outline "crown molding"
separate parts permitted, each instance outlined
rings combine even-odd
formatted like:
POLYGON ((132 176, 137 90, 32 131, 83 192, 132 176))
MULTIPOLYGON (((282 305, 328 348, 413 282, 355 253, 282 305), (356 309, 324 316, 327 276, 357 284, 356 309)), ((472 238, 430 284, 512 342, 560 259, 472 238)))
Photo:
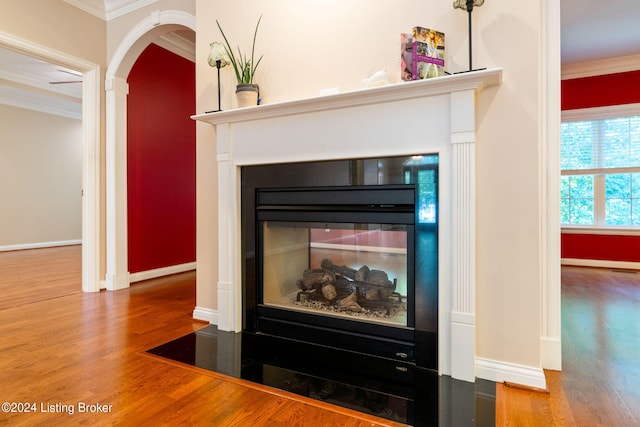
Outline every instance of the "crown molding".
POLYGON ((569 110, 565 110, 561 112, 561 118, 562 122, 568 122, 594 120, 601 120, 622 117, 628 117, 640 115, 640 103, 636 103, 632 104, 625 104, 609 106, 579 109, 569 110))
POLYGON ((161 36, 153 43, 165 49, 190 61, 195 63, 195 44, 189 40, 174 33, 168 33, 161 36))
POLYGON ((618 73, 632 71, 640 70, 640 54, 604 59, 570 64, 562 65, 561 72, 561 78, 562 80, 596 76, 601 75, 618 73))
POLYGON ((125 15, 133 11, 157 2, 157 0, 122 0, 118 1, 108 0, 63 0, 68 4, 106 21, 125 15))
POLYGON ((104 9, 104 5, 102 1, 76 0, 64 0, 64 2, 70 5, 99 18, 106 21, 106 14, 104 9))
MULTIPOLYGON (((8 70, 0 70, 0 83, 4 80, 10 82, 14 85, 16 84, 24 86, 27 88, 34 88, 46 93, 52 94, 54 96, 66 96, 74 99, 81 100, 82 96, 72 85, 54 85, 37 78, 32 77, 27 74, 15 72, 12 70, 6 69, 8 70)), ((79 76, 80 80, 83 77, 79 76)))
POLYGON ((0 104, 28 110, 36 111, 68 118, 80 120, 82 119, 82 111, 80 103, 78 103, 77 108, 70 104, 65 106, 58 102, 50 102, 45 99, 35 99, 28 96, 22 96, 18 94, 12 94, 2 93, 0 96, 0 104))
POLYGON ((113 19, 127 14, 135 10, 139 9, 157 2, 159 0, 138 0, 136 1, 127 1, 125 5, 109 10, 106 10, 106 20, 108 21, 113 19))

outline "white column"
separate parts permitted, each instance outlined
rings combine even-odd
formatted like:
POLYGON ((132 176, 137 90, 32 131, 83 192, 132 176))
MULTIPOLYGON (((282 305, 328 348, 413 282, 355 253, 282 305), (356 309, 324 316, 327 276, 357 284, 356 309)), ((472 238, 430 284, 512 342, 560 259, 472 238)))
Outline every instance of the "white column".
POLYGON ((452 155, 452 210, 453 214, 452 229, 452 274, 451 341, 451 374, 453 378, 471 382, 475 381, 475 255, 475 90, 451 93, 451 127, 452 155))
POLYGON ((100 172, 101 168, 100 161, 100 68, 97 66, 83 74, 83 103, 82 107, 83 113, 83 141, 82 226, 82 291, 87 292, 100 292, 100 272, 101 250, 100 227, 100 172))
POLYGON ((240 243, 238 233, 240 219, 237 214, 237 194, 239 190, 236 169, 232 162, 231 153, 230 128, 229 124, 216 125, 217 141, 218 183, 218 256, 219 262, 218 271, 219 277, 217 285, 218 293, 218 329, 225 331, 240 332, 242 328, 242 310, 240 277, 237 271, 237 260, 240 255, 239 250, 240 243))
POLYGON ((561 109, 560 102, 560 3, 553 0, 542 1, 543 9, 542 19, 543 53, 540 64, 541 73, 541 110, 540 131, 543 139, 540 144, 541 154, 540 185, 543 195, 541 199, 542 236, 541 253, 543 280, 541 284, 542 310, 541 355, 542 369, 562 370, 561 322, 561 290, 560 279, 561 275, 560 262, 560 197, 560 131, 561 121, 558 113, 561 109))
POLYGON ((115 290, 129 287, 128 257, 127 200, 127 106, 128 85, 124 79, 116 77, 106 79, 106 112, 107 124, 106 147, 106 278, 106 289, 115 290))

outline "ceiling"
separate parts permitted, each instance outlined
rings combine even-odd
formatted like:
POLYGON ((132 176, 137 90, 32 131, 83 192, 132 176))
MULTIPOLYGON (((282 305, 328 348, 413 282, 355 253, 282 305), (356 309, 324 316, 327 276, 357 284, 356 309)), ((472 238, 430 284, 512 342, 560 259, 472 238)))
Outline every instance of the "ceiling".
MULTIPOLYGON (((640 0, 560 0, 561 14, 561 58, 563 66, 635 55, 640 55, 640 0)), ((81 114, 81 90, 80 77, 74 71, 5 49, 0 49, 0 104, 6 104, 79 118, 81 114)), ((63 0, 69 4, 107 21, 153 3, 158 0, 63 0)), ((156 43, 185 57, 193 56, 195 37, 192 31, 182 31, 164 36, 156 43)))
POLYGON ((560 0, 561 12, 561 56, 563 65, 580 63, 640 54, 640 0, 560 0))

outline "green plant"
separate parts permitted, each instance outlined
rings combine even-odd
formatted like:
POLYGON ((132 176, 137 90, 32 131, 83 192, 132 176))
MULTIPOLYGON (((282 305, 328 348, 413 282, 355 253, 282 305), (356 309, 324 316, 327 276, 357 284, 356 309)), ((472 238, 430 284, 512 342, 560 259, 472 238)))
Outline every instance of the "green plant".
POLYGON ((237 56, 235 55, 227 38, 218 21, 216 19, 216 22, 225 42, 225 50, 234 69, 238 84, 252 84, 255 72, 262 59, 262 54, 258 60, 254 62, 254 55, 257 32, 262 16, 260 16, 255 28, 250 59, 243 55, 239 46, 237 49, 237 56))

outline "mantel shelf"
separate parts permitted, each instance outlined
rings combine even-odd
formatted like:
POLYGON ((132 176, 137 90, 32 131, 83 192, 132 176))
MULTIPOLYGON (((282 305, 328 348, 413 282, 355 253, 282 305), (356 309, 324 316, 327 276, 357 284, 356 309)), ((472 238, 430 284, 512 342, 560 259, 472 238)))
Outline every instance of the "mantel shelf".
POLYGON ((392 101, 439 95, 447 93, 469 90, 480 91, 487 87, 499 85, 502 79, 502 68, 494 68, 457 74, 436 78, 406 82, 372 88, 356 90, 329 95, 231 110, 193 115, 191 119, 207 122, 213 125, 225 123, 235 123, 298 114, 363 105, 367 105, 392 101))

